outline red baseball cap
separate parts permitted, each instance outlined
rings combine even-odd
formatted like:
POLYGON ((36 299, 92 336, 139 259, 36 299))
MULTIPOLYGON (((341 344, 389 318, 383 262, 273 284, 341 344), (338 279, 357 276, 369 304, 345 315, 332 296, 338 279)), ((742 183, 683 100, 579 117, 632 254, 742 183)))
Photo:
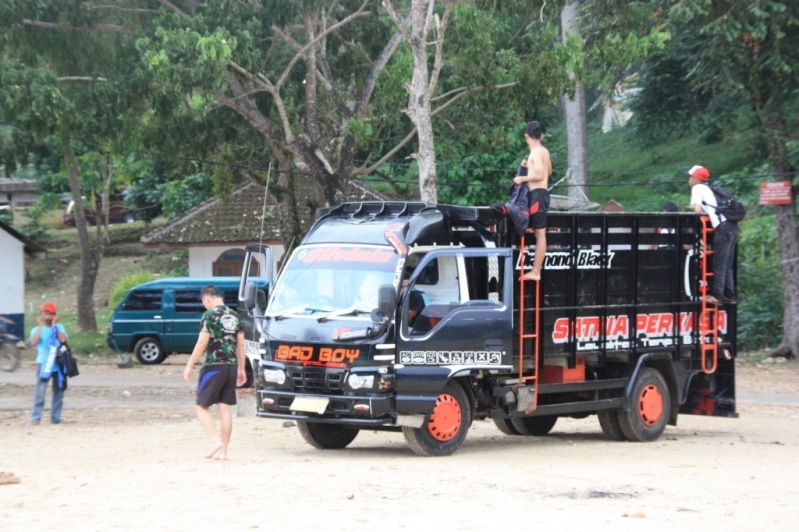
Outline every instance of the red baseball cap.
POLYGON ((56 306, 54 303, 50 302, 45 302, 41 307, 41 311, 44 312, 50 312, 54 314, 56 313, 56 306))
POLYGON ((700 165, 696 165, 686 172, 687 175, 696 179, 700 181, 707 181, 710 177, 710 173, 708 169, 700 165))

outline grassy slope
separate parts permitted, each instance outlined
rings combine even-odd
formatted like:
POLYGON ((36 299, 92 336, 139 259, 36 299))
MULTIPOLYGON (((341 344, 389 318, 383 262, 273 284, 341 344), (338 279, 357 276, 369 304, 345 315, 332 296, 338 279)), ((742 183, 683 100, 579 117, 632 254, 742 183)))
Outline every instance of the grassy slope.
POLYGON ((729 174, 741 175, 743 169, 762 163, 762 156, 755 151, 751 136, 748 132, 731 133, 723 141, 713 144, 704 144, 695 136, 686 136, 646 149, 636 146, 627 131, 621 130, 606 134, 596 133, 589 136, 590 198, 601 204, 613 199, 622 204, 627 211, 660 211, 665 202, 672 201, 682 208, 687 208, 690 192, 684 171, 697 163, 709 168, 714 176, 729 174))

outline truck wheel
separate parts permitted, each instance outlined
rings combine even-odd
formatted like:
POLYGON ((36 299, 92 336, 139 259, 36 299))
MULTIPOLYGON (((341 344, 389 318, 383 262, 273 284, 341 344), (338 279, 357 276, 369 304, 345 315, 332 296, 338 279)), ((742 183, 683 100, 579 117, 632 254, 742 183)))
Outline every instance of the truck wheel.
POLYGON ((137 341, 134 347, 134 353, 138 361, 143 364, 148 365, 160 364, 165 359, 165 355, 163 352, 159 342, 155 337, 144 337, 137 341))
POLYGON ((0 367, 2 370, 10 372, 16 370, 19 364, 20 356, 18 348, 10 340, 5 342, 0 342, 0 367))
POLYGON ((506 435, 517 436, 521 434, 514 426, 511 420, 506 418, 500 419, 492 419, 497 428, 506 435))
POLYGON ((554 426, 557 420, 557 416, 553 415, 547 415, 543 416, 529 417, 512 418, 512 424, 521 435, 532 436, 543 436, 548 434, 554 426))
POLYGON ((602 410, 597 413, 600 426, 604 434, 610 439, 616 441, 623 441, 627 439, 621 429, 619 422, 618 410, 602 410))
POLYGON ((632 407, 629 412, 619 411, 618 419, 621 431, 629 441, 652 441, 657 439, 664 431, 670 412, 670 394, 664 378, 657 370, 650 368, 643 368, 637 378, 631 395, 632 407))
POLYGON ((403 426, 402 432, 411 449, 417 454, 423 456, 447 456, 453 454, 464 441, 471 422, 471 411, 467 395, 461 386, 451 380, 438 397, 435 406, 424 427, 418 428, 403 426))
POLYGON ((305 421, 297 421, 298 430, 305 441, 317 449, 340 449, 344 448, 352 442, 359 433, 359 428, 340 424, 316 423, 305 421))

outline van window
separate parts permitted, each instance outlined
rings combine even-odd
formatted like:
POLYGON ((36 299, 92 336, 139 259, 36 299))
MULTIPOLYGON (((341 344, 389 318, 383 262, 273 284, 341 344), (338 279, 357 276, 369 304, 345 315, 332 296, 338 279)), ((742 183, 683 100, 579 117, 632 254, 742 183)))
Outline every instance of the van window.
POLYGON ((162 306, 162 290, 139 290, 131 293, 126 300, 123 306, 123 310, 161 310, 162 306))
POLYGON ((181 313, 202 313, 206 310, 202 303, 199 290, 175 290, 175 311, 181 313))

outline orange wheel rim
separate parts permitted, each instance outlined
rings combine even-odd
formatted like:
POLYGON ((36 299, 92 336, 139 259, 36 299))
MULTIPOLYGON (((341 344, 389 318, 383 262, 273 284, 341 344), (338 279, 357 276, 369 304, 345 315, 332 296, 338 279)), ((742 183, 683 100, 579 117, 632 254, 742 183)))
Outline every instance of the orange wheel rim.
POLYGON ((639 402, 639 412, 642 422, 647 426, 653 426, 659 421, 663 413, 663 396, 658 386, 650 385, 645 386, 640 395, 639 402))
POLYGON ((461 427, 462 419, 462 414, 460 406, 456 399, 452 395, 446 394, 441 394, 438 398, 427 427, 430 434, 433 438, 439 441, 448 441, 455 437, 461 427))

